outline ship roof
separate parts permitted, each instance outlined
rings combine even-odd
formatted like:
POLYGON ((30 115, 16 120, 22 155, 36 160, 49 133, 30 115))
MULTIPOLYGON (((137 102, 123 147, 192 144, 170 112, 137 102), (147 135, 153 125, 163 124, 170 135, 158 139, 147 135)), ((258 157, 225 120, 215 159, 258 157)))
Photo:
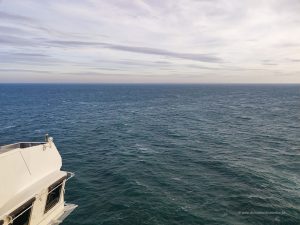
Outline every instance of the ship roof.
POLYGON ((26 193, 33 193, 37 187, 42 187, 37 184, 44 184, 46 189, 48 184, 47 181, 52 181, 52 179, 48 179, 53 176, 53 179, 58 178, 62 175, 62 171, 60 171, 62 164, 62 160, 60 155, 56 148, 55 144, 52 142, 25 142, 9 145, 1 146, 0 151, 0 178, 1 182, 0 201, 0 217, 11 201, 16 205, 18 201, 22 202, 26 195, 26 193))
POLYGON ((5 145, 0 146, 0 154, 4 152, 10 151, 11 150, 18 149, 18 148, 22 149, 35 146, 39 145, 46 144, 46 142, 19 142, 17 143, 5 145))

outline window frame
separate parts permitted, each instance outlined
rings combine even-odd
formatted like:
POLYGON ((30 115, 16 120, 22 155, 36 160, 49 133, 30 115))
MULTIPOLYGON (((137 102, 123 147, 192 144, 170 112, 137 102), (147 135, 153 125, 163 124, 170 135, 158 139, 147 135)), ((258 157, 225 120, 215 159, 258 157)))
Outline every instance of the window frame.
MULTIPOLYGON (((29 216, 27 222, 28 220, 28 225, 30 225, 31 218, 32 214, 32 211, 33 205, 36 199, 35 197, 34 197, 29 200, 13 211, 8 215, 12 218, 12 222, 11 220, 10 225, 12 225, 14 224, 14 220, 17 219, 25 213, 25 211, 30 210, 29 216)), ((3 219, 2 222, 4 223, 3 219)), ((0 223, 1 225, 1 220, 0 223)))
POLYGON ((44 214, 48 213, 52 209, 60 202, 63 188, 64 183, 67 177, 68 176, 65 176, 61 178, 48 187, 48 191, 46 200, 44 210, 44 214), (54 203, 50 204, 48 202, 49 194, 57 189, 60 189, 59 194, 58 201, 53 204, 54 203))

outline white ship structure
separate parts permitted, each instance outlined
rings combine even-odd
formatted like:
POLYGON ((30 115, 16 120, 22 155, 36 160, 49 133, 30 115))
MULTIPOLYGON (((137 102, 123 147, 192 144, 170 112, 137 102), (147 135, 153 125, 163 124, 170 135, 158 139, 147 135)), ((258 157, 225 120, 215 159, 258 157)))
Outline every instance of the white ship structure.
POLYGON ((45 142, 25 142, 2 146, 0 146, 0 225, 52 225, 61 223, 78 205, 64 203, 64 198, 65 182, 75 174, 61 170, 62 164, 62 159, 51 137, 46 136, 45 142))

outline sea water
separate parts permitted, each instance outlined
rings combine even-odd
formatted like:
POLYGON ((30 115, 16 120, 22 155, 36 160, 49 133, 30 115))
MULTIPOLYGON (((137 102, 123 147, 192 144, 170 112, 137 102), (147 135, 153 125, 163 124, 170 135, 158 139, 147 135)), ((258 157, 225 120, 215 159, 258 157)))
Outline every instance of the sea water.
POLYGON ((41 141, 46 132, 52 136, 62 156, 64 170, 75 172, 76 176, 66 184, 66 201, 80 205, 65 221, 63 225, 139 225, 143 224, 156 225, 202 225, 265 225, 278 224, 295 225, 300 223, 300 86, 294 85, 81 85, 1 84, 0 89, 0 144, 7 144, 20 141, 41 141))

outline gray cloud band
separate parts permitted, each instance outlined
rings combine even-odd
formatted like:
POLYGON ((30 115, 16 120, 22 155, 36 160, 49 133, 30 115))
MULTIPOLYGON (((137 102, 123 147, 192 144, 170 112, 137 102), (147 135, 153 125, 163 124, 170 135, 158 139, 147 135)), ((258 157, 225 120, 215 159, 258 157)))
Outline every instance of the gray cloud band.
POLYGON ((170 57, 175 58, 191 60, 203 62, 209 62, 214 63, 223 62, 220 58, 213 55, 207 54, 184 53, 173 52, 171 51, 161 49, 144 47, 129 46, 112 44, 108 43, 98 42, 93 42, 71 41, 50 41, 50 43, 62 46, 70 46, 74 47, 83 46, 99 46, 110 49, 129 52, 144 54, 157 55, 170 57))

